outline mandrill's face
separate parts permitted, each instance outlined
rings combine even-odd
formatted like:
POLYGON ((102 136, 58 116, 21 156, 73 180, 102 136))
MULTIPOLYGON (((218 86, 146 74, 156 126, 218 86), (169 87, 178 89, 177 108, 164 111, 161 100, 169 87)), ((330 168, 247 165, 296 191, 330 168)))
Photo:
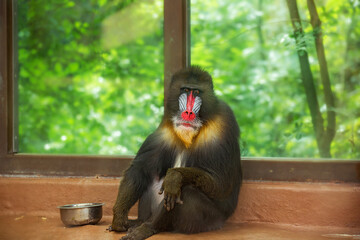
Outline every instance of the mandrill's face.
POLYGON ((171 120, 173 130, 185 145, 186 148, 189 148, 195 138, 208 121, 212 119, 217 110, 218 102, 213 90, 212 78, 208 73, 197 67, 191 67, 186 70, 175 73, 171 81, 168 98, 166 102, 166 118, 171 120))
POLYGON ((200 90, 184 87, 180 88, 180 95, 178 100, 179 104, 179 109, 175 116, 172 117, 173 125, 174 129, 178 136, 186 143, 191 144, 192 140, 197 134, 202 125, 202 121, 199 117, 199 112, 202 104, 202 100, 200 96, 200 90))

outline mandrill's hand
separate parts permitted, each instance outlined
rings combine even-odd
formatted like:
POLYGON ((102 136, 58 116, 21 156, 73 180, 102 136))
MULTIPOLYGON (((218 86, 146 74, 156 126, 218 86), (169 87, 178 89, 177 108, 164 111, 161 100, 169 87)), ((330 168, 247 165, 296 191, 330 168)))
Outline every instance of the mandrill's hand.
POLYGON ((172 210, 175 206, 175 203, 181 204, 183 203, 180 198, 181 194, 181 192, 182 182, 183 178, 181 173, 173 169, 169 169, 165 177, 161 188, 159 192, 159 194, 165 193, 164 194, 164 206, 167 210, 168 211, 172 210))
POLYGON ((128 230, 129 226, 127 222, 128 220, 126 216, 120 216, 116 214, 114 214, 112 224, 113 225, 109 226, 108 230, 111 231, 123 232, 128 230))
POLYGON ((130 220, 126 217, 117 215, 118 214, 114 214, 112 224, 107 230, 111 231, 124 232, 128 230, 129 228, 134 227, 135 227, 141 224, 141 221, 139 220, 130 220))

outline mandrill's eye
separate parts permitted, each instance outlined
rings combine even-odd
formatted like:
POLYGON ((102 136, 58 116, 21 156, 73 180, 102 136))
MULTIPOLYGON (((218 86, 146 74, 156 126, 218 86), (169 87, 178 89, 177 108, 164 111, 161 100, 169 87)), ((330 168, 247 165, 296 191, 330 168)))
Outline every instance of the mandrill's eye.
POLYGON ((191 90, 188 88, 184 87, 180 89, 181 91, 181 93, 187 93, 191 90))
POLYGON ((194 90, 194 94, 197 95, 200 93, 199 90, 194 90))

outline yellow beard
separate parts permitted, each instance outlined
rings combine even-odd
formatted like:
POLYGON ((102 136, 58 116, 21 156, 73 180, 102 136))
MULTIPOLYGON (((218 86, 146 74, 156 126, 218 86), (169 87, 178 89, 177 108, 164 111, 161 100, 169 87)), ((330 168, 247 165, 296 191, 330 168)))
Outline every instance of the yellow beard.
POLYGON ((174 127, 174 130, 176 134, 184 144, 186 148, 189 148, 191 145, 195 136, 198 134, 198 130, 196 130, 190 127, 178 126, 180 127, 174 127))

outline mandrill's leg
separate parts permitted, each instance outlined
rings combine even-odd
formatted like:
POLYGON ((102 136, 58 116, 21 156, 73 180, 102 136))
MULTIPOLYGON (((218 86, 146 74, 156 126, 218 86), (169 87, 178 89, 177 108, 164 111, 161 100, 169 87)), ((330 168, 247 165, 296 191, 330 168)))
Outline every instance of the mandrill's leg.
POLYGON ((177 232, 186 233, 195 233, 214 230, 218 229, 222 227, 226 219, 223 215, 217 208, 215 204, 202 192, 196 188, 190 185, 183 187, 182 192, 182 199, 183 203, 182 205, 178 205, 173 209, 175 214, 172 220, 173 231, 177 232))
POLYGON ((171 225, 173 212, 168 212, 163 206, 163 201, 159 206, 157 212, 152 216, 148 219, 148 221, 135 228, 131 228, 124 237, 121 238, 121 240, 142 240, 162 231, 169 231, 172 229, 171 225))
POLYGON ((162 204, 159 207, 157 215, 153 216, 150 221, 144 223, 128 232, 127 235, 122 238, 122 240, 140 240, 145 239, 157 233, 165 231, 173 231, 183 233, 195 233, 214 230, 221 228, 225 222, 225 218, 210 199, 204 194, 193 186, 185 186, 182 190, 182 198, 183 204, 177 204, 172 210, 168 211, 164 208, 162 204))

